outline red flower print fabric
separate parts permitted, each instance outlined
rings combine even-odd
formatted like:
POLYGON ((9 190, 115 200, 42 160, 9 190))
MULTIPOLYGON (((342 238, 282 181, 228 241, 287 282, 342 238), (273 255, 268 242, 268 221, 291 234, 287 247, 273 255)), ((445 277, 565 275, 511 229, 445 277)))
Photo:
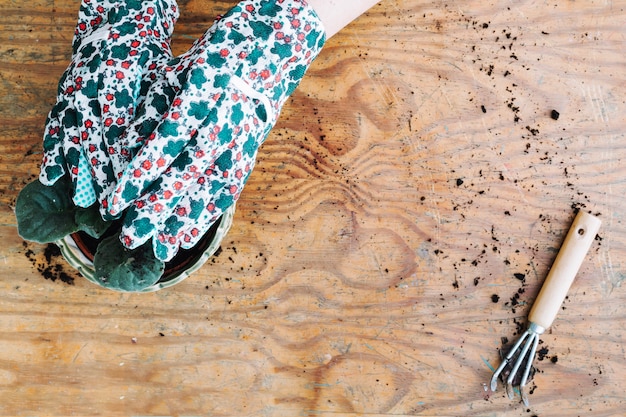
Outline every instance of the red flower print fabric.
POLYGON ((282 107, 322 48, 325 40, 325 33, 320 20, 311 7, 303 0, 244 0, 222 17, 184 54, 171 60, 157 74, 135 119, 126 131, 122 141, 128 144, 140 144, 136 153, 117 181, 117 185, 101 206, 103 217, 111 219, 122 215, 124 220, 120 239, 127 248, 135 248, 151 240, 156 257, 165 261, 171 260, 180 248, 192 248, 225 210, 236 202, 254 166, 258 149, 275 123, 282 107))
POLYGON ((82 0, 73 41, 73 56, 59 83, 57 101, 47 118, 43 144, 44 153, 39 180, 46 185, 52 185, 64 175, 69 175, 72 182, 74 203, 81 207, 89 207, 97 201, 103 201, 130 159, 130 152, 119 138, 133 119, 137 108, 142 102, 159 69, 171 59, 170 39, 179 14, 177 4, 174 0, 128 0, 122 1, 82 0))

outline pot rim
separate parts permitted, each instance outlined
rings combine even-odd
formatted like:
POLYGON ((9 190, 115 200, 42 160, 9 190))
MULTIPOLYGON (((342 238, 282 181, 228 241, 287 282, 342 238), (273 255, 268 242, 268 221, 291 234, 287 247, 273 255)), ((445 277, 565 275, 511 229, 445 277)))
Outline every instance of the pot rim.
POLYGON ((235 210, 234 204, 223 212, 219 225, 215 232, 213 238, 206 248, 194 261, 184 268, 174 268, 173 272, 167 276, 162 277, 158 282, 151 286, 137 291, 128 291, 110 288, 104 286, 96 279, 94 266, 92 260, 82 251, 74 238, 73 234, 68 235, 61 239, 55 242, 67 262, 89 281, 103 288, 118 292, 129 293, 145 293, 152 292, 171 287, 181 282, 199 269, 207 262, 209 258, 215 254, 220 247, 222 241, 232 226, 235 210))

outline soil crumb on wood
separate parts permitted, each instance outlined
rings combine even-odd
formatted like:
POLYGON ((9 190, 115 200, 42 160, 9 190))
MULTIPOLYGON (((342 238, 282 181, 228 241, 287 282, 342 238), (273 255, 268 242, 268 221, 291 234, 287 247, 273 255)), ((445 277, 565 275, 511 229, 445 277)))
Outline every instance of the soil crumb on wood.
POLYGON ((44 278, 54 282, 58 280, 69 285, 74 285, 74 277, 65 272, 65 264, 59 248, 55 245, 50 243, 44 249, 43 254, 38 254, 29 248, 28 244, 24 242, 25 255, 31 263, 44 278))
POLYGON ((558 120, 560 115, 560 113, 556 110, 552 110, 551 113, 551 118, 554 120, 558 120))

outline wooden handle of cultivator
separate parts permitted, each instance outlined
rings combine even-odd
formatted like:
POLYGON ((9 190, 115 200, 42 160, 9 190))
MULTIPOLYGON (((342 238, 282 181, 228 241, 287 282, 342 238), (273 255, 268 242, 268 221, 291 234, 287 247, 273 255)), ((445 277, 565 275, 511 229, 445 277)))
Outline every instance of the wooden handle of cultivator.
POLYGON ((545 329, 551 326, 588 251, 596 236, 601 224, 601 219, 580 210, 571 227, 529 314, 529 321, 545 329))

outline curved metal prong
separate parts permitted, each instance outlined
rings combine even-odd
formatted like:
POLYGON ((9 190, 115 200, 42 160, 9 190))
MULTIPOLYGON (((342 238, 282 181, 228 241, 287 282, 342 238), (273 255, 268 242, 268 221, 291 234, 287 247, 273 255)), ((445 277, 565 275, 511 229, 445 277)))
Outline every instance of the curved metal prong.
POLYGON ((512 384, 509 384, 508 381, 505 385, 505 389, 507 396, 510 400, 514 399, 515 395, 514 388, 512 384))
POLYGON ((515 354, 518 349, 523 342, 525 338, 529 336, 530 332, 528 329, 520 337, 509 351, 505 358, 502 361, 500 365, 493 374, 491 379, 490 386, 491 390, 495 391, 497 387, 497 379, 511 359, 515 354))
POLYGON ((527 393, 525 389, 525 386, 520 385, 520 393, 523 404, 527 407, 529 406, 529 402, 527 393))
POLYGON ((528 396, 525 388, 532 369, 532 364, 539 342, 539 337, 545 330, 544 328, 530 321, 528 328, 518 339, 501 363, 492 376, 490 385, 493 392, 497 387, 497 380, 500 375, 506 368, 521 346, 521 350, 512 367, 506 376, 505 386, 508 397, 512 400, 515 396, 515 391, 513 383, 522 364, 526 361, 524 369, 520 380, 519 389, 522 400, 527 407, 529 405, 528 396))
POLYGON ((527 354, 537 337, 537 335, 528 331, 524 334, 530 334, 523 347, 508 377, 506 382, 507 386, 507 391, 510 399, 514 399, 513 390, 513 382, 521 365, 524 360, 528 360, 528 365, 532 361, 532 357, 527 359, 527 354))
POLYGON ((504 359, 499 366, 495 371, 492 376, 490 384, 491 391, 495 391, 497 387, 497 380, 499 376, 507 364, 509 360, 504 359))
POLYGON ((533 343, 530 351, 528 357, 529 358, 523 373, 522 378, 520 382, 520 392, 523 402, 525 406, 529 406, 528 396, 525 389, 527 381, 531 371, 532 367, 532 362, 534 358, 538 345, 539 339, 539 335, 535 333, 532 337, 533 343))

